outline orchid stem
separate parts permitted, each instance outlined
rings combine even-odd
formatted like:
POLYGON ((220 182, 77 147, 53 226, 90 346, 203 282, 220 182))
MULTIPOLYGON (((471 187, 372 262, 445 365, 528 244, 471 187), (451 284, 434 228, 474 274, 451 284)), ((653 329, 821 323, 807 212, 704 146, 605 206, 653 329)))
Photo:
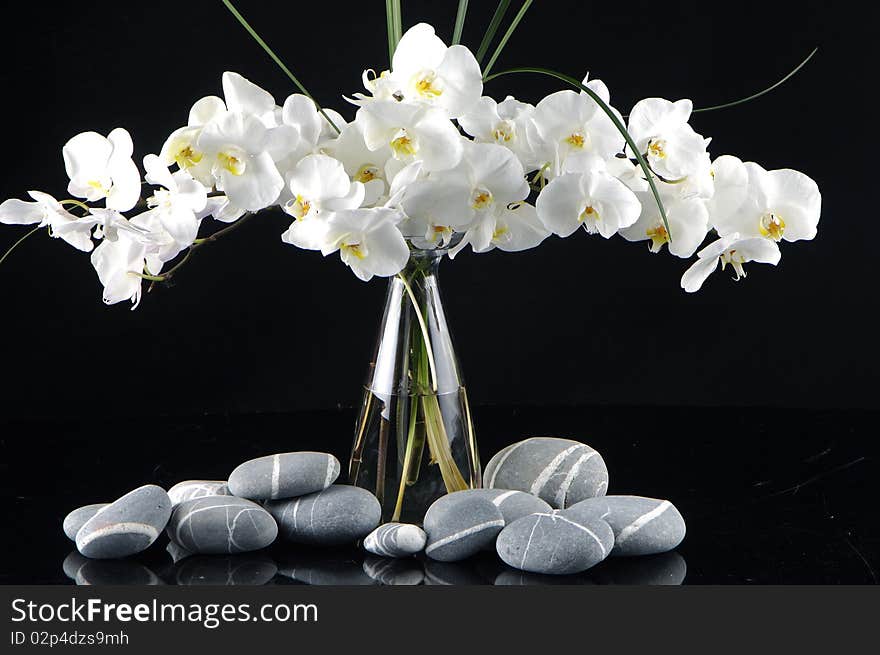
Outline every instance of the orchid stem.
POLYGON ((23 242, 29 237, 34 234, 42 228, 42 226, 38 226, 28 232, 14 243, 3 255, 0 259, 0 264, 2 264, 13 251, 23 242))
POLYGON ((414 309, 423 337, 425 349, 428 357, 428 361, 430 369, 432 382, 432 389, 435 393, 438 389, 437 375, 435 361, 428 330, 423 314, 411 286, 409 282, 402 273, 396 274, 403 284, 406 290, 414 309))

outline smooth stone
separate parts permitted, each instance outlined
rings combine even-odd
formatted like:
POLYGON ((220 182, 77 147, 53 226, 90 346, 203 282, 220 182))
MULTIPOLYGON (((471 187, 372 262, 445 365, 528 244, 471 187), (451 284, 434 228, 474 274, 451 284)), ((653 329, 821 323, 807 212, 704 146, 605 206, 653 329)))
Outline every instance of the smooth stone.
POLYGON ((561 509, 588 498, 605 495, 608 485, 608 471, 604 460, 597 451, 585 444, 573 440, 547 437, 534 437, 512 444, 498 452, 487 464, 483 476, 485 488, 519 490, 539 497, 554 508, 561 509))
POLYGON ((332 454, 315 452, 292 452, 265 456, 247 461, 238 466, 230 475, 227 484, 231 493, 236 496, 253 500, 274 500, 292 498, 320 491, 330 486, 337 478, 341 470, 340 462, 332 454))
POLYGON ((507 564, 516 569, 533 573, 559 575, 580 573, 596 565, 607 557, 613 546, 614 535, 610 526, 602 520, 593 520, 580 523, 555 512, 536 514, 518 519, 504 528, 497 538, 496 550, 500 558, 507 564))
POLYGON ((607 496, 601 499, 588 499, 565 510, 564 514, 575 521, 592 513, 607 511, 605 519, 614 530, 615 544, 611 554, 615 556, 632 556, 658 554, 672 550, 678 546, 685 537, 686 529, 685 522, 680 512, 670 501, 636 496, 607 496))
POLYGON ((184 501, 202 497, 215 496, 227 496, 232 495, 228 488, 226 481, 210 480, 188 480, 177 483, 169 489, 168 494, 174 507, 184 501))
POLYGON ((83 506, 73 510, 67 514, 63 521, 63 530, 66 536, 72 541, 76 541, 76 535, 80 528, 90 519, 101 510, 107 507, 110 503, 97 503, 83 506))
POLYGON ((196 554, 233 554, 258 550, 268 546, 276 539, 278 528, 272 516, 259 505, 248 500, 231 496, 208 496, 181 502, 174 510, 167 531, 169 538, 184 549, 196 554))
POLYGON ((445 495, 434 502, 426 512, 423 526, 428 538, 424 554, 435 560, 447 562, 459 561, 475 554, 492 542, 506 523, 500 510, 487 496, 461 491, 445 495))
POLYGON ((174 578, 177 585, 188 586, 257 586, 264 585, 271 581, 278 571, 276 563, 269 557, 263 554, 248 554, 222 556, 210 555, 198 555, 188 558, 175 566, 174 578))
POLYGON ((165 584, 157 574, 149 568, 138 562, 126 559, 99 560, 89 559, 78 570, 74 578, 77 585, 82 586, 98 586, 115 585, 138 586, 153 586, 165 584))
POLYGON ((424 549, 427 539, 426 533, 417 525, 391 522, 379 526, 364 538, 363 545, 364 549, 371 553, 384 557, 398 558, 410 556, 420 552, 424 549))
POLYGON ((381 519, 381 507, 377 498, 367 490, 349 485, 333 485, 323 490, 293 499, 267 502, 265 507, 277 521, 281 538, 296 543, 319 545, 338 545, 352 543, 364 537, 377 527, 381 519))
POLYGON ((632 585, 675 586, 683 584, 687 573, 687 567, 685 559, 676 552, 667 552, 662 554, 632 558, 610 558, 597 567, 594 576, 598 584, 617 585, 632 585))
POLYGON ((81 554, 94 559, 121 558, 141 552, 150 546, 165 527, 171 514, 171 502, 165 490, 155 485, 144 485, 124 495, 100 511, 82 525, 76 535, 76 545, 81 554))
POLYGON ((392 559, 372 555, 366 557, 363 564, 363 571, 372 579, 383 585, 390 586, 413 586, 421 584, 424 580, 424 570, 422 564, 416 559, 392 559))
POLYGON ((519 490, 492 489, 475 489, 463 491, 459 493, 483 496, 491 500, 500 511, 506 525, 520 518, 536 513, 547 513, 553 509, 547 502, 537 496, 519 490))
POLYGON ((365 572, 356 552, 336 553, 332 552, 297 552, 287 555, 279 565, 278 574, 303 584, 319 586, 362 586, 377 585, 376 581, 365 572))

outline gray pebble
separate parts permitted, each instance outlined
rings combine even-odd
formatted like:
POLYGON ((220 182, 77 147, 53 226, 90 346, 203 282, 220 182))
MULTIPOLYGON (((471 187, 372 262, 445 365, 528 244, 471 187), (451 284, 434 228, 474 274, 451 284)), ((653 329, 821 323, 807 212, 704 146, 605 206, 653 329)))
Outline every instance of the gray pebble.
POLYGON ((145 485, 126 494, 103 509, 83 524, 77 533, 75 541, 79 552, 89 558, 99 559, 120 558, 141 552, 151 545, 165 527, 171 514, 171 502, 166 492, 160 487, 153 485, 145 485))
POLYGON ((293 452, 266 456, 250 460, 241 464, 231 473, 227 484, 232 495, 253 500, 272 500, 292 498, 323 490, 332 484, 337 478, 341 469, 339 461, 332 454, 315 452, 293 452))
POLYGON ((425 552, 427 556, 438 561, 451 562, 462 560, 475 554, 492 542, 504 526, 504 518, 498 507, 487 496, 461 491, 442 496, 429 507, 424 519, 424 528, 428 538, 425 552))
POLYGON ((421 552, 425 547, 427 536, 421 528, 416 525, 392 522, 381 525, 366 536, 363 542, 364 549, 376 555, 393 558, 406 557, 421 552))
POLYGON ((499 489, 475 489, 459 492, 485 496, 490 499, 501 512, 506 524, 528 515, 543 512, 549 512, 553 509, 547 502, 537 496, 522 491, 499 489))
POLYGON ((87 505, 73 510, 63 519, 63 530, 66 536, 72 541, 76 541, 76 535, 80 528, 99 511, 107 507, 109 503, 99 503, 87 505))
POLYGON ((176 484, 169 489, 168 494, 173 507, 184 501, 202 497, 213 496, 227 496, 232 495, 228 488, 226 481, 208 480, 188 480, 176 484))
POLYGON ((352 543, 368 535, 381 521, 381 507, 376 497, 365 489, 347 485, 333 485, 323 490, 293 499, 267 502, 265 506, 278 523, 281 537, 291 542, 318 545, 336 545, 352 543))
POLYGON ((600 520, 577 522, 558 513, 539 513, 519 519, 504 528, 496 542, 496 549, 499 556, 505 563, 516 569, 534 573, 559 575, 578 573, 588 569, 605 559, 613 547, 613 532, 608 524, 600 520))
POLYGON ((248 500, 230 496, 208 496, 181 502, 174 510, 167 530, 169 538, 184 549, 197 554, 233 554, 258 550, 271 544, 277 536, 278 528, 272 516, 259 505, 248 500))
POLYGON ((369 577, 383 585, 390 586, 413 586, 422 584, 424 580, 424 570, 422 564, 416 559, 389 559, 385 557, 367 556, 363 564, 363 570, 369 577))
POLYGON ((247 554, 221 556, 199 555, 188 558, 175 567, 174 578, 177 585, 190 586, 257 586, 267 584, 276 574, 278 570, 277 566, 271 558, 263 554, 247 554))
POLYGON ((605 519, 611 526, 614 532, 615 544, 611 555, 622 556, 650 555, 669 551, 677 547, 684 538, 686 530, 684 519, 676 507, 670 501, 636 496, 608 496, 602 499, 588 499, 565 510, 564 514, 575 521, 599 511, 607 512, 605 519))
POLYGON ((572 440, 546 437, 536 437, 515 443, 498 452, 488 463, 483 474, 484 485, 488 488, 524 491, 541 498, 553 507, 559 509, 567 507, 587 498, 604 495, 608 486, 608 472, 605 462, 599 453, 587 445, 572 440))

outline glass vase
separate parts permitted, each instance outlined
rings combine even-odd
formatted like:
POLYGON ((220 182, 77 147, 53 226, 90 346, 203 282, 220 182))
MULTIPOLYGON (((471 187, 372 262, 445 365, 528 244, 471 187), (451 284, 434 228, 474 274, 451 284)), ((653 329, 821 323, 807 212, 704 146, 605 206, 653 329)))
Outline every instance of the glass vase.
POLYGON ((436 270, 447 250, 423 250, 413 248, 406 268, 390 280, 375 353, 368 370, 360 413, 357 421, 349 469, 349 482, 373 492, 381 503, 384 521, 400 521, 420 524, 428 507, 445 493, 481 486, 481 469, 467 396, 441 299, 436 270))

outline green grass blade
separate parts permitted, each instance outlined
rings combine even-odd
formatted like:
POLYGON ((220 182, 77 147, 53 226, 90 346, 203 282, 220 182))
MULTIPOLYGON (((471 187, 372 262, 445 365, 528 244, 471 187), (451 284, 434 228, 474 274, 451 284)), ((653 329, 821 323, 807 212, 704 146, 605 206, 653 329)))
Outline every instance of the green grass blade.
POLYGON ((391 67, 391 61, 392 61, 395 48, 395 32, 394 19, 393 0, 386 0, 386 18, 387 36, 389 56, 389 70, 391 67))
POLYGON ((797 73, 818 51, 818 47, 812 50, 806 58, 784 77, 769 87, 745 98, 722 104, 708 107, 694 109, 692 113, 705 112, 728 108, 743 104, 760 97, 772 91, 783 84, 797 73))
POLYGON ((340 130, 315 100, 314 98, 298 79, 280 59, 268 45, 257 33, 229 0, 221 0, 226 7, 250 35, 262 48, 287 76, 302 93, 314 101, 318 110, 336 132, 339 134, 340 130))
POLYGON ((534 67, 521 67, 507 70, 484 77, 486 82, 501 76, 516 73, 535 73, 545 75, 559 79, 584 92, 592 98, 602 110, 611 120, 616 128, 621 134, 634 154, 648 182, 659 210, 670 241, 673 240, 665 209, 654 181, 653 176, 646 162, 622 122, 606 103, 591 89, 572 77, 549 69, 534 67))
POLYGON ((500 0, 492 17, 478 49, 476 56, 477 61, 481 64, 496 33, 510 4, 511 0, 500 0))
POLYGON ((461 43, 461 37, 466 16, 468 4, 468 0, 459 0, 454 29, 452 44, 456 45, 461 43))
POLYGON ((401 2, 400 0, 390 0, 392 6, 393 26, 393 41, 394 49, 396 49, 402 37, 402 25, 401 2))
POLYGON ((519 23, 534 0, 525 0, 523 4, 500 41, 484 70, 484 80, 485 80, 505 46, 507 42, 517 28, 519 23))

